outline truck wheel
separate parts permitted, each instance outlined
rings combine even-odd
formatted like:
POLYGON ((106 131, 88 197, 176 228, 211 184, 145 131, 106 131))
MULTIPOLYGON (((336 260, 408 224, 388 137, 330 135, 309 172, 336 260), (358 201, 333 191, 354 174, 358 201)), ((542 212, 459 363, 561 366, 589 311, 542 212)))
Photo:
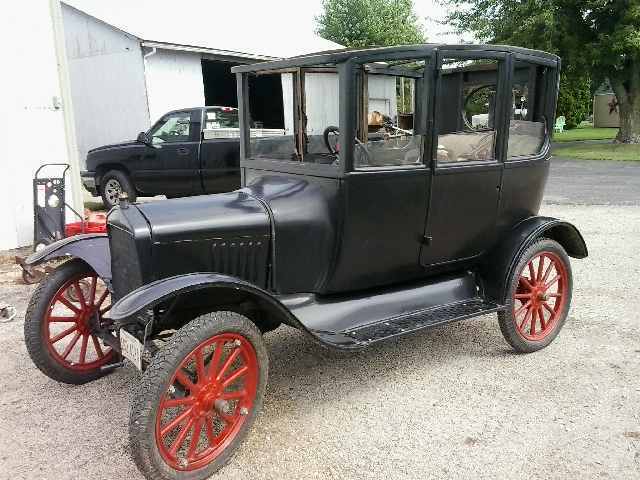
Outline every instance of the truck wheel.
POLYGON ((499 313, 499 324, 504 337, 516 351, 528 353, 539 350, 549 345, 558 334, 566 320, 570 306, 572 293, 572 273, 569 259, 563 247, 555 241, 543 238, 528 247, 520 257, 508 284, 508 291, 505 311, 499 313))
POLYGON ((262 405, 268 372, 268 356, 261 334, 255 325, 245 317, 234 312, 215 312, 200 316, 181 328, 152 360, 133 395, 129 427, 130 446, 134 460, 141 472, 149 479, 184 479, 195 480, 208 478, 228 462, 248 433, 262 405))
POLYGON ((76 258, 64 263, 44 278, 31 297, 25 317, 24 329, 25 341, 28 352, 35 365, 47 376, 57 381, 72 384, 82 384, 96 379, 104 375, 100 367, 114 361, 114 353, 111 348, 101 343, 95 332, 110 307, 110 294, 104 283, 86 263, 76 258))
POLYGON ((120 195, 122 192, 126 192, 130 202, 135 202, 136 198, 136 191, 131 181, 126 173, 118 170, 111 170, 102 176, 101 183, 101 195, 106 208, 109 209, 118 204, 120 195))

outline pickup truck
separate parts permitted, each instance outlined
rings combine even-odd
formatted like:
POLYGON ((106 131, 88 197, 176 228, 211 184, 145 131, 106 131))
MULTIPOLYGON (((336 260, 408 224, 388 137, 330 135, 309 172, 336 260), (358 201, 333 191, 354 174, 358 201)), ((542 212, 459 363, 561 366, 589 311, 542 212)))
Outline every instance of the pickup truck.
MULTIPOLYGON (((240 186, 239 154, 239 128, 237 108, 218 106, 207 106, 170 111, 163 116, 146 132, 141 132, 136 140, 94 148, 87 153, 86 170, 81 172, 82 183, 87 190, 95 196, 101 195, 107 210, 116 204, 121 193, 126 192, 130 201, 135 201, 137 196, 165 195, 169 198, 232 191, 240 186)), ((283 135, 285 130, 275 129, 251 129, 251 136, 283 135)))

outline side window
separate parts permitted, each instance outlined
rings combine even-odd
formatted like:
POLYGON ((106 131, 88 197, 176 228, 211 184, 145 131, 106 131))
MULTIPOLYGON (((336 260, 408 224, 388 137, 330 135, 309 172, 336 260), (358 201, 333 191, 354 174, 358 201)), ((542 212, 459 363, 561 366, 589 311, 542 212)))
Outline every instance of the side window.
POLYGON ((512 158, 534 156, 540 153, 544 145, 547 133, 547 127, 543 110, 543 101, 548 71, 547 67, 540 66, 525 62, 516 62, 514 68, 512 91, 512 98, 507 157, 512 158))
POLYGON ((161 120, 151 132, 151 140, 153 144, 171 143, 180 142, 187 142, 190 138, 190 112, 178 112, 164 116, 161 120))
POLYGON ((394 167, 419 166, 423 164, 421 150, 423 135, 415 131, 416 123, 417 98, 421 98, 419 81, 423 76, 425 65, 425 59, 412 59, 398 61, 378 62, 364 65, 360 77, 361 107, 359 112, 358 135, 354 151, 354 168, 359 169, 371 167, 394 167))
POLYGON ((437 152, 436 157, 439 164, 462 162, 495 161, 496 129, 496 96, 500 63, 494 59, 463 60, 453 59, 444 59, 440 75, 440 86, 436 104, 437 152))

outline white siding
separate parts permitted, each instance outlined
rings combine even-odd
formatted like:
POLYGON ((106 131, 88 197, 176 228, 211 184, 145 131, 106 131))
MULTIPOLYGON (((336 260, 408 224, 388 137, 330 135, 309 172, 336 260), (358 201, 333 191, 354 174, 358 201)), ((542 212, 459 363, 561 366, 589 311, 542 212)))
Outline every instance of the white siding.
POLYGON ((139 132, 150 127, 145 88, 143 59, 140 44, 138 39, 63 4, 62 8, 64 23, 66 49, 69 67, 77 140, 80 162, 84 167, 87 151, 92 148, 107 144, 135 138, 139 132))
POLYGON ((152 123, 168 111, 175 109, 204 106, 204 88, 201 63, 201 55, 197 53, 166 51, 158 49, 155 54, 148 56, 145 62, 147 93, 150 117, 152 123))
POLYGON ((0 43, 3 47, 2 60, 5 69, 0 79, 0 102, 2 106, 0 118, 0 175, 2 183, 0 190, 0 249, 7 249, 32 244, 33 234, 32 178, 36 169, 44 162, 68 162, 63 112, 60 106, 60 91, 53 32, 49 3, 41 0, 23 0, 3 5, 0 30, 0 43))
POLYGON ((368 113, 378 111, 393 118, 397 115, 396 79, 394 76, 378 75, 368 75, 368 86, 369 100, 368 113))
POLYGON ((307 133, 310 135, 322 135, 327 126, 338 126, 339 122, 338 75, 333 73, 307 73, 305 76, 305 97, 307 120, 307 133))

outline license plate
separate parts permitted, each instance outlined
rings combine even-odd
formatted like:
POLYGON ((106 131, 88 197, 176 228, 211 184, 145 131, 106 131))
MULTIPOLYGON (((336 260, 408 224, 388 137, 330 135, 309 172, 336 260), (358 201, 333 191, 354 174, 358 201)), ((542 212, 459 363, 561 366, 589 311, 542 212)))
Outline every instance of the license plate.
POLYGON ((143 344, 135 337, 124 329, 120 329, 120 336, 121 354, 130 361, 142 372, 142 359, 144 348, 143 344))

